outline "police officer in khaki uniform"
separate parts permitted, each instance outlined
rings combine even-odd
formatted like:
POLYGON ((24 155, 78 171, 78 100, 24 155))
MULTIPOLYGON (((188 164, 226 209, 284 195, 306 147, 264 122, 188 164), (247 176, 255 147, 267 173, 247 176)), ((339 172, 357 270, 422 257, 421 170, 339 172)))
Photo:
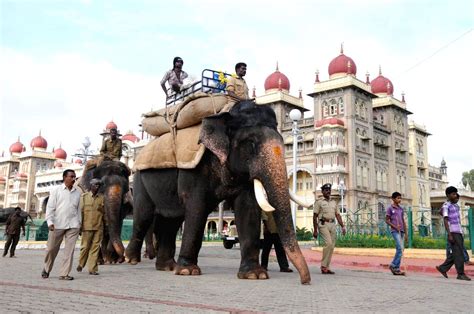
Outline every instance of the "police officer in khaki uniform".
POLYGON ((82 236, 79 264, 77 268, 77 271, 81 272, 87 261, 87 264, 90 275, 98 275, 98 260, 100 245, 103 235, 104 203, 104 199, 103 195, 98 193, 101 183, 100 179, 92 179, 90 191, 81 195, 79 206, 82 214, 82 224, 81 228, 82 236))
POLYGON ((327 183, 321 187, 323 197, 317 200, 314 207, 313 222, 314 230, 313 235, 316 239, 319 231, 325 243, 325 247, 323 249, 323 254, 321 264, 321 270, 322 274, 336 274, 329 268, 336 241, 336 231, 335 218, 342 228, 343 235, 345 235, 346 231, 340 215, 335 201, 331 199, 331 184, 327 183))

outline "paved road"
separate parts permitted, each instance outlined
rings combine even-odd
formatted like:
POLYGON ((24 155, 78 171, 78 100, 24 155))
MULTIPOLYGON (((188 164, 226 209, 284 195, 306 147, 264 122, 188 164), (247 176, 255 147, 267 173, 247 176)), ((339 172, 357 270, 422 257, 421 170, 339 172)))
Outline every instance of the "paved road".
MULTIPOLYGON (((453 278, 447 279, 419 274, 411 274, 406 277, 397 277, 385 272, 360 271, 334 267, 338 274, 332 276, 319 274, 319 264, 311 264, 312 283, 309 287, 299 284, 299 276, 295 273, 280 273, 275 262, 270 264, 270 280, 254 281, 237 279, 236 275, 240 259, 239 249, 227 250, 220 247, 203 247, 199 262, 203 272, 202 276, 184 277, 154 270, 154 262, 147 260, 135 266, 127 265, 114 265, 100 266, 100 276, 92 276, 74 271, 75 280, 66 282, 58 280, 57 268, 53 269, 50 278, 45 280, 40 277, 44 250, 17 250, 17 259, 0 258, 0 312, 94 312, 98 311, 123 312, 196 312, 200 313, 243 312, 293 313, 336 312, 473 312, 474 282, 462 282, 453 278), (16 304, 10 300, 22 299, 16 304)), ((79 258, 77 249, 75 259, 79 258)))

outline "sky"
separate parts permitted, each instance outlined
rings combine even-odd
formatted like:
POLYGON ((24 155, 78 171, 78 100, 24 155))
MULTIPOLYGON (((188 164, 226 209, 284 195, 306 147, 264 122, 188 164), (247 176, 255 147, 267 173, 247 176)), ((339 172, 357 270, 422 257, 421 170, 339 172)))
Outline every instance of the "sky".
MULTIPOLYGON (((344 53, 356 62, 358 79, 365 81, 366 71, 373 80, 378 75, 379 65, 394 85, 394 96, 399 99, 404 91, 408 110, 415 113, 408 118, 425 127, 432 134, 428 141, 429 164, 439 166, 443 157, 447 163, 450 184, 459 184, 462 172, 474 169, 474 148, 472 136, 474 52, 474 1, 385 0, 241 1, 187 0, 162 1, 142 0, 107 1, 81 0, 0 0, 0 154, 18 139, 29 149, 29 142, 40 133, 48 142, 48 151, 60 146, 68 152, 68 160, 81 147, 85 137, 90 137, 92 149, 97 151, 101 144, 101 132, 109 121, 114 120, 122 134, 130 130, 140 137, 141 114, 164 107, 165 96, 160 86, 161 77, 172 67, 172 60, 176 55, 184 58, 184 70, 197 80, 205 68, 232 72, 236 62, 243 61, 248 65, 246 80, 251 89, 255 86, 257 96, 264 94, 264 81, 275 69, 278 60, 279 68, 290 80, 290 93, 297 96, 300 87, 305 95, 314 91, 315 70, 320 70, 320 80, 328 79, 327 68, 330 61, 339 55, 340 45, 344 43, 344 53)), ((304 107, 313 110, 312 98, 304 96, 304 107)))

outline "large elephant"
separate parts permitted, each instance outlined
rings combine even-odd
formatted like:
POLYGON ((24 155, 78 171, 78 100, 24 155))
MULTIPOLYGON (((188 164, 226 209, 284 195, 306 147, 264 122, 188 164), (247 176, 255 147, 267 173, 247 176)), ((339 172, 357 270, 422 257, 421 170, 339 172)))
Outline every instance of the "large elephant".
POLYGON ((126 199, 129 188, 129 181, 130 171, 126 165, 118 161, 103 161, 97 166, 86 166, 86 170, 81 179, 80 186, 86 190, 90 190, 90 182, 92 178, 96 178, 101 179, 102 183, 100 192, 104 194, 104 201, 105 219, 106 223, 102 245, 102 253, 105 260, 109 262, 124 262, 124 247, 121 240, 121 232, 123 220, 127 214, 132 212, 132 202, 126 199))
POLYGON ((198 265, 198 254, 202 245, 202 239, 208 214, 223 200, 230 203, 235 212, 235 220, 239 235, 241 254, 241 262, 237 277, 243 279, 268 279, 268 274, 259 264, 259 241, 261 221, 260 207, 257 199, 263 200, 262 208, 275 208, 273 213, 283 245, 288 256, 299 272, 302 284, 310 284, 310 274, 305 260, 297 243, 292 220, 283 142, 277 128, 275 113, 270 107, 258 105, 251 101, 237 103, 231 111, 204 118, 199 141, 207 148, 202 159, 195 169, 149 169, 136 172, 134 176, 134 217, 133 234, 125 254, 133 265, 140 260, 140 250, 147 231, 155 216, 155 235, 158 243, 156 270, 174 270, 177 275, 200 275, 201 271, 198 265), (185 222, 180 253, 175 263, 176 234, 183 222, 185 222), (257 187, 263 185, 264 190, 253 187, 255 182, 257 187))

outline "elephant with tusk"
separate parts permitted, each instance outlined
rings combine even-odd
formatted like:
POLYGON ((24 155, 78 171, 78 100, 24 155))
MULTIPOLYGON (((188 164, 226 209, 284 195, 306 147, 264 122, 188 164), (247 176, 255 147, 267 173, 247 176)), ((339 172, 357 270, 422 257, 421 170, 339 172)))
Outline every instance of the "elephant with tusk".
POLYGON ((244 101, 234 105, 230 111, 218 114, 205 118, 202 123, 200 141, 206 149, 200 163, 193 169, 150 169, 137 171, 134 176, 134 221, 132 238, 126 250, 126 256, 133 265, 140 260, 140 252, 146 232, 153 222, 157 244, 156 270, 172 270, 179 275, 201 275, 201 270, 198 264, 198 257, 202 242, 202 238, 208 214, 224 199, 234 210, 241 248, 241 261, 237 276, 242 279, 268 279, 268 273, 259 265, 259 241, 261 221, 261 210, 272 211, 285 252, 299 273, 301 283, 309 284, 311 280, 308 267, 297 242, 291 215, 290 198, 298 199, 289 193, 283 141, 277 130, 277 124, 274 111, 268 106, 258 105, 251 101, 244 101), (176 236, 184 221, 182 244, 177 261, 175 260, 176 236))

